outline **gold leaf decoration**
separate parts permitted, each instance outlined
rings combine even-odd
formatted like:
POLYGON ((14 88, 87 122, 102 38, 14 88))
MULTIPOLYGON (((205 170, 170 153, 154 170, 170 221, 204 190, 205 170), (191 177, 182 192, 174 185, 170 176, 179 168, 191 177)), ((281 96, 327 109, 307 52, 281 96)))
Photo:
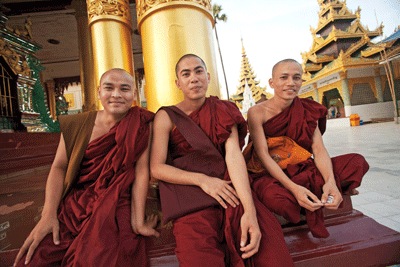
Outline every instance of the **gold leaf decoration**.
POLYGON ((127 0, 96 0, 88 2, 88 8, 89 20, 91 20, 95 17, 97 16, 108 15, 120 17, 127 20, 130 20, 130 16, 129 1, 127 0))
POLYGON ((211 0, 136 0, 136 7, 137 11, 138 21, 140 21, 140 19, 144 14, 146 12, 152 8, 153 8, 161 4, 172 2, 191 2, 199 5, 203 7, 209 11, 212 12, 211 0))

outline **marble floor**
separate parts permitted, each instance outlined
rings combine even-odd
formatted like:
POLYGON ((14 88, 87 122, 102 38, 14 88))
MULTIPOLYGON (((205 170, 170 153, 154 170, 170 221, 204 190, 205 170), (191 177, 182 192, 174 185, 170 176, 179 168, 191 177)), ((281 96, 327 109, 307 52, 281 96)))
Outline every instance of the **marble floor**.
POLYGON ((383 225, 400 232, 400 125, 393 122, 384 122, 352 127, 334 127, 328 128, 323 137, 325 145, 331 157, 349 153, 358 153, 363 155, 371 167, 363 179, 361 186, 357 190, 361 193, 356 196, 352 196, 353 207, 383 225))

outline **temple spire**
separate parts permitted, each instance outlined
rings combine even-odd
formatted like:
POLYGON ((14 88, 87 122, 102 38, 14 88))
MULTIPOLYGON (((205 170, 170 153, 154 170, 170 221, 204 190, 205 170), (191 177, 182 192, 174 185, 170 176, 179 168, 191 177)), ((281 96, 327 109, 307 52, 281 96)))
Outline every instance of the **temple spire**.
MULTIPOLYGON (((247 106, 243 104, 244 99, 243 94, 245 90, 246 82, 248 86, 256 103, 261 102, 267 99, 272 97, 272 95, 266 92, 266 87, 259 87, 259 81, 257 81, 257 77, 254 73, 247 57, 243 42, 243 38, 241 38, 242 46, 242 54, 241 71, 239 80, 239 84, 236 94, 231 97, 230 100, 235 102, 240 109, 245 106, 247 106)), ((247 112, 248 111, 241 111, 247 113, 247 112)))

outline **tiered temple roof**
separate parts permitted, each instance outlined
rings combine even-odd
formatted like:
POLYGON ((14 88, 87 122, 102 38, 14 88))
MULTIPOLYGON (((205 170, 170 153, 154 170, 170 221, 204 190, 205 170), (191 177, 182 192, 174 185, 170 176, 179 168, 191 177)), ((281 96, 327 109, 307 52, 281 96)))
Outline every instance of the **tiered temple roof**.
POLYGON ((246 54, 243 44, 243 38, 242 41, 242 54, 241 71, 240 75, 239 84, 236 94, 230 97, 230 100, 235 102, 238 107, 242 110, 243 102, 243 95, 246 85, 246 81, 248 86, 252 92, 253 97, 256 103, 263 101, 272 97, 273 95, 265 91, 267 87, 260 87, 259 84, 260 82, 256 80, 257 78, 253 71, 246 54))
POLYGON ((377 44, 377 45, 370 47, 363 51, 361 51, 361 56, 364 57, 371 57, 378 54, 382 51, 385 50, 385 54, 387 58, 391 58, 400 54, 400 26, 399 26, 392 35, 377 44))
POLYGON ((346 1, 336 0, 317 0, 320 6, 319 21, 316 29, 309 27, 313 37, 313 43, 310 51, 302 53, 303 62, 302 66, 304 71, 303 79, 309 80, 317 74, 321 73, 326 66, 331 64, 339 59, 341 61, 345 60, 350 61, 354 59, 364 61, 374 60, 379 52, 377 48, 370 48, 373 44, 370 40, 382 34, 383 24, 373 31, 371 31, 360 23, 360 14, 361 10, 359 7, 355 12, 351 12, 346 5, 346 1))

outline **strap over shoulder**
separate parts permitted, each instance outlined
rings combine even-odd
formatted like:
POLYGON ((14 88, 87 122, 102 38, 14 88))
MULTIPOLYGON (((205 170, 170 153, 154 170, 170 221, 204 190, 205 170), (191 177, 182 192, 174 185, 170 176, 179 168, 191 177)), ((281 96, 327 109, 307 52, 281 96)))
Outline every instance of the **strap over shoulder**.
POLYGON ((170 106, 166 107, 162 107, 161 109, 165 110, 179 131, 190 145, 194 149, 200 151, 212 151, 217 154, 221 155, 222 160, 224 160, 221 154, 216 148, 209 138, 195 121, 194 121, 181 110, 175 106, 170 106))

